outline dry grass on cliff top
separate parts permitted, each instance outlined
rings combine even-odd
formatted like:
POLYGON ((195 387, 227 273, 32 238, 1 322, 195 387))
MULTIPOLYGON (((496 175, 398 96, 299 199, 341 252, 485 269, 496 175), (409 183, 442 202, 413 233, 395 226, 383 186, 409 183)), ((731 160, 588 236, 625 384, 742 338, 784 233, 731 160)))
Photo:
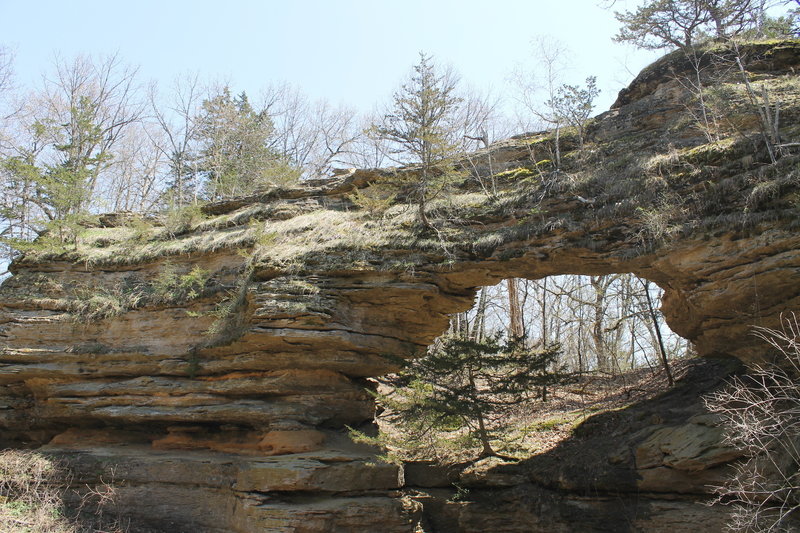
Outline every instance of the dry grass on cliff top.
MULTIPOLYGON (((162 226, 154 226, 140 220, 119 227, 101 228, 93 227, 81 231, 72 247, 43 248, 26 252, 26 260, 39 261, 61 258, 96 266, 145 263, 166 257, 190 254, 204 254, 225 250, 251 250, 257 261, 279 268, 290 268, 301 264, 309 257, 320 257, 329 252, 342 252, 339 257, 345 266, 349 259, 346 253, 375 252, 413 247, 416 251, 440 252, 444 246, 463 244, 462 227, 446 228, 436 235, 420 235, 415 231, 416 217, 415 206, 399 203, 391 206, 377 216, 359 209, 333 209, 327 208, 288 210, 278 219, 262 217, 270 210, 270 206, 258 205, 246 206, 228 214, 194 220, 177 231, 166 231, 162 226)), ((482 208, 490 200, 484 193, 462 192, 455 193, 431 203, 431 211, 452 213, 482 208)))
MULTIPOLYGON (((629 219, 639 233, 653 241, 667 241, 673 234, 722 224, 727 227, 756 224, 759 220, 796 219, 798 179, 786 180, 800 157, 791 149, 777 165, 769 165, 760 136, 757 110, 741 83, 741 74, 724 62, 704 71, 703 115, 713 117, 705 123, 697 118, 701 103, 671 66, 687 67, 681 54, 670 54, 645 69, 630 88, 633 106, 618 117, 612 114, 592 120, 584 147, 579 148, 575 135, 566 130, 560 135, 562 168, 553 169, 553 135, 547 133, 517 137, 491 145, 498 160, 492 177, 485 168, 480 180, 471 177, 430 203, 430 218, 436 220, 438 235, 425 237, 415 230, 414 206, 396 202, 379 216, 349 202, 343 193, 293 198, 275 193, 252 199, 255 203, 233 202, 230 211, 209 217, 210 210, 194 205, 151 216, 118 216, 123 226, 80 229, 75 243, 45 242, 28 250, 26 259, 33 262, 61 259, 96 265, 136 264, 182 254, 202 254, 224 249, 259 247, 258 256, 275 268, 298 265, 332 251, 338 254, 331 268, 347 268, 349 259, 357 262, 363 253, 413 249, 450 254, 453 249, 490 253, 499 245, 557 229, 579 229, 595 221, 629 219), (654 110, 636 107, 636 98, 647 98, 655 85, 680 92, 654 110), (497 187, 498 199, 477 192, 478 181, 497 187), (569 208, 568 213, 539 210, 540 203, 546 201, 569 208), (621 120, 627 116, 641 123, 637 128, 621 120), (502 232, 492 228, 499 220, 508 224, 502 232), (583 199, 584 205, 569 207, 576 197, 583 199)), ((800 80, 791 67, 800 47, 797 41, 742 44, 742 51, 755 54, 755 66, 775 51, 783 58, 783 72, 766 72, 763 65, 748 75, 756 88, 768 92, 772 103, 780 107, 781 140, 793 144, 800 138, 800 80)), ((481 153, 477 161, 492 152, 481 153)))

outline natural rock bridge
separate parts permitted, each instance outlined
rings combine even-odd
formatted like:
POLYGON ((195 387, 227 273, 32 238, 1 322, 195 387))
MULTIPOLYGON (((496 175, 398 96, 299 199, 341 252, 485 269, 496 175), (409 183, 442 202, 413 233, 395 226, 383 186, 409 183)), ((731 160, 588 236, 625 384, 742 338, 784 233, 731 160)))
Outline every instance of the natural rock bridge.
MULTIPOLYGON (((790 153, 770 165, 745 93, 732 79, 731 124, 711 143, 686 116, 690 99, 679 80, 691 67, 675 54, 645 70, 610 110, 592 122, 584 148, 568 135, 562 138, 563 163, 555 170, 550 161, 554 140, 547 134, 532 134, 497 143, 468 159, 475 174, 431 211, 439 214, 438 232, 418 232, 411 212, 399 203, 381 214, 369 214, 350 201, 352 190, 378 188, 387 170, 355 170, 289 190, 274 191, 204 206, 204 218, 177 226, 123 214, 101 217, 67 246, 29 253, 16 261, 1 293, 0 440, 3 446, 42 448, 72 460, 78 487, 115 477, 120 514, 131 520, 131 531, 413 531, 420 526, 432 531, 690 531, 702 519, 712 531, 723 519, 720 512, 697 503, 737 453, 719 444, 720 431, 704 413, 699 398, 735 366, 726 356, 749 363, 765 360, 770 354, 751 333, 753 326, 777 327, 783 314, 800 304, 800 235, 797 231, 799 159, 790 153), (560 449, 513 466, 501 466, 462 480, 473 487, 472 502, 449 502, 446 482, 375 461, 371 450, 351 443, 342 428, 369 422, 375 412, 367 378, 392 371, 389 355, 410 357, 447 329, 448 314, 469 309, 477 288, 509 277, 536 278, 560 274, 606 274, 629 271, 664 288, 663 313, 671 329, 694 343, 701 358, 685 381, 660 401, 590 420, 560 449), (206 274, 191 294, 160 294, 165 279, 184 279, 199 267, 206 274), (403 487, 424 488, 424 492, 404 493, 403 487)), ((745 48, 749 72, 781 101, 786 137, 800 135, 800 93, 793 70, 800 65, 800 44, 791 42, 745 48)))

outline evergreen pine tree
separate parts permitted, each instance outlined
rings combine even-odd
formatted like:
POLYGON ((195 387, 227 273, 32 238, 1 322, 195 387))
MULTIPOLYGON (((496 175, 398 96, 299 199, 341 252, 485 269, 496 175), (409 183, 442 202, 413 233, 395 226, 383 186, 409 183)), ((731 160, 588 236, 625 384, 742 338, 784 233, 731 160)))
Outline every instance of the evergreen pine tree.
POLYGON ((430 57, 420 52, 420 59, 409 78, 394 95, 392 108, 381 123, 371 128, 376 135, 393 145, 393 156, 399 161, 418 165, 419 170, 413 178, 399 185, 410 192, 410 196, 417 205, 419 223, 424 227, 432 227, 425 212, 428 203, 444 189, 453 175, 449 164, 457 149, 457 141, 452 121, 462 100, 455 95, 456 81, 451 74, 438 72, 430 57))
POLYGON ((244 92, 237 96, 232 96, 227 86, 221 93, 203 102, 201 115, 198 119, 198 139, 202 145, 197 164, 205 179, 206 197, 213 199, 252 193, 258 186, 296 180, 300 173, 289 167, 284 160, 270 145, 274 129, 273 123, 266 110, 255 111, 244 92))
POLYGON ((501 342, 497 336, 479 342, 451 335, 445 338, 426 356, 409 362, 404 371, 391 381, 396 390, 391 394, 379 396, 379 400, 388 408, 409 441, 418 443, 429 438, 434 433, 465 426, 469 435, 481 444, 481 457, 499 456, 492 444, 504 420, 517 405, 541 397, 549 386, 567 381, 565 370, 556 366, 561 352, 560 344, 552 344, 538 350, 527 349, 523 339, 501 342))

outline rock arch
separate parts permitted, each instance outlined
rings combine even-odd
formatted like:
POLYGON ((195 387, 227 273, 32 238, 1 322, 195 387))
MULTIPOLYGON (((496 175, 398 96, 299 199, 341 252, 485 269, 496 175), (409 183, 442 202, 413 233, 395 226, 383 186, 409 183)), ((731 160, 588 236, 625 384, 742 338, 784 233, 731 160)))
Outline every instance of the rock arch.
MULTIPOLYGON (((71 459, 87 483, 113 464, 122 481, 119 507, 143 527, 220 531, 350 531, 361 530, 414 531, 421 504, 397 493, 404 483, 402 470, 393 465, 373 465, 372 452, 349 443, 341 428, 371 419, 373 407, 365 379, 391 370, 387 354, 408 357, 446 330, 448 314, 470 308, 476 288, 510 277, 631 272, 664 288, 663 313, 672 330, 694 342, 701 356, 729 355, 747 363, 764 361, 769 353, 750 333, 753 325, 773 327, 800 302, 800 235, 797 231, 798 156, 789 153, 775 165, 766 165, 759 144, 737 132, 709 144, 685 118, 685 94, 675 76, 688 67, 672 55, 641 74, 613 108, 590 125, 588 149, 580 151, 564 136, 565 168, 554 169, 546 156, 554 140, 545 133, 512 138, 469 157, 480 179, 496 179, 503 193, 491 199, 467 179, 450 204, 437 206, 451 222, 438 234, 418 232, 400 209, 387 216, 368 217, 354 206, 349 193, 378 185, 387 170, 353 170, 291 190, 271 191, 205 206, 208 219, 173 238, 156 225, 144 243, 133 237, 122 215, 104 216, 71 249, 27 254, 12 265, 14 276, 3 285, 0 313, 0 421, 2 446, 38 447, 71 459), (126 288, 147 288, 167 267, 182 274, 201 266, 211 277, 197 298, 117 302, 122 311, 76 320, 77 302, 86 289, 109 298, 123 298, 126 288), (222 323, 225 337, 207 334, 222 323)), ((689 403, 678 417, 621 437, 629 452, 606 454, 604 472, 622 470, 629 479, 665 475, 677 493, 694 491, 707 480, 707 469, 684 455, 683 470, 664 457, 642 469, 640 459, 682 431, 687 443, 708 424, 696 409, 698 393, 674 392, 689 403)), ((536 507, 571 505, 558 490, 609 490, 608 485, 569 485, 585 471, 557 482, 514 470, 499 483, 505 496, 523 490, 519 528, 536 507)), ((800 62, 800 44, 790 42, 750 48, 750 69, 778 91, 800 62)), ((681 522, 688 530, 702 513, 688 502, 672 506, 655 497, 647 513, 689 513, 681 522)), ((784 121, 800 120, 800 108, 786 104, 784 121)), ((455 518, 464 532, 470 530, 469 510, 455 518)), ((633 482, 625 491, 656 490, 633 482)), ((713 452, 697 449, 723 462, 725 451, 713 452)), ((796 102, 796 89, 780 93, 796 102)))

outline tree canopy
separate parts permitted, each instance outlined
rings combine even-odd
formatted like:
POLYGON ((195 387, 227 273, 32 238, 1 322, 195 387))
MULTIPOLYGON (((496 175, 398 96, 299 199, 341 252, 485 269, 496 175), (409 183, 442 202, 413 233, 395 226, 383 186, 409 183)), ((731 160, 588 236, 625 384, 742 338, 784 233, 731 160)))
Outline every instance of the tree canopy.
POLYGON ((457 130, 453 124, 463 99, 456 95, 457 80, 451 71, 439 71, 430 57, 421 52, 419 61, 414 67, 407 80, 394 95, 391 108, 380 123, 373 126, 372 130, 379 137, 390 143, 392 156, 396 161, 419 164, 419 178, 410 184, 411 194, 417 203, 419 221, 425 226, 430 226, 425 211, 428 201, 440 191, 447 182, 449 169, 447 167, 458 148, 457 130))
POLYGON ((255 111, 244 91, 236 97, 231 95, 230 89, 226 85, 220 93, 204 101, 198 118, 197 137, 201 146, 198 156, 198 166, 205 175, 206 196, 215 199, 250 193, 257 187, 277 178, 281 171, 290 172, 278 153, 269 146, 274 133, 273 121, 266 110, 255 111))
POLYGON ((758 24, 763 14, 764 8, 763 3, 752 0, 648 0, 634 11, 616 12, 615 17, 623 26, 615 37, 615 41, 630 42, 645 49, 682 48, 692 46, 702 33, 718 38, 730 38, 758 24))

